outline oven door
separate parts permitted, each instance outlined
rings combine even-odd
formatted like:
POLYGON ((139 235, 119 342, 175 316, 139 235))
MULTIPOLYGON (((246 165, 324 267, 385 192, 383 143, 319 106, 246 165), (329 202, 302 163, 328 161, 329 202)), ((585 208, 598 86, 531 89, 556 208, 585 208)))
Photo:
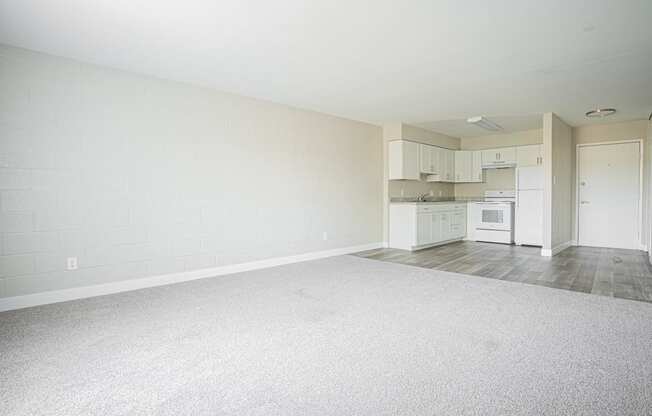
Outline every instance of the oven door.
POLYGON ((511 210, 509 204, 499 203, 478 203, 476 209, 476 229, 511 231, 511 210))

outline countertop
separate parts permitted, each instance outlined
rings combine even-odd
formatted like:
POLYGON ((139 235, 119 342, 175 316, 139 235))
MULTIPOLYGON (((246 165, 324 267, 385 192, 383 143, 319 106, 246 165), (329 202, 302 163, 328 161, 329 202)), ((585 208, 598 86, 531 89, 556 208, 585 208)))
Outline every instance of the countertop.
POLYGON ((481 197, 468 197, 446 198, 428 198, 424 201, 417 201, 417 198, 413 197, 411 198, 407 197, 403 198, 397 197, 389 199, 391 204, 448 204, 463 203, 483 201, 485 199, 481 197))

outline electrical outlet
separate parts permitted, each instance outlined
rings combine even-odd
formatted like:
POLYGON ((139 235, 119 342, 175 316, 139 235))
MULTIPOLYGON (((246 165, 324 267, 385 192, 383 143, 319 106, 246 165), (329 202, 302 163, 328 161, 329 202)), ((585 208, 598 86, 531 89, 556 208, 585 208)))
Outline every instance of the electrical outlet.
POLYGON ((441 197, 443 195, 443 191, 441 190, 439 190, 438 195, 439 196, 441 197))
POLYGON ((431 190, 430 189, 429 196, 433 197, 434 196, 434 192, 435 191, 431 190))
POLYGON ((404 197, 404 190, 405 189, 401 188, 400 193, 401 197, 404 197))
POLYGON ((70 257, 68 258, 67 259, 67 270, 75 270, 78 268, 78 264, 77 257, 70 257))
POLYGON ((328 239, 328 234, 325 230, 322 234, 322 237, 323 241, 327 241, 328 239))

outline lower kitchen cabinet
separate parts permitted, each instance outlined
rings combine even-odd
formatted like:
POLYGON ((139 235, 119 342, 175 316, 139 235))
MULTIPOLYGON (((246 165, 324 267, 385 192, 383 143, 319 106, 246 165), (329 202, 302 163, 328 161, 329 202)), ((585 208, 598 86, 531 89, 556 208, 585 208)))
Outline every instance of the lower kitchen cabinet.
POLYGON ((467 208, 465 203, 453 203, 449 204, 439 203, 398 203, 390 205, 389 247, 410 250, 415 250, 462 239, 466 236, 467 208))

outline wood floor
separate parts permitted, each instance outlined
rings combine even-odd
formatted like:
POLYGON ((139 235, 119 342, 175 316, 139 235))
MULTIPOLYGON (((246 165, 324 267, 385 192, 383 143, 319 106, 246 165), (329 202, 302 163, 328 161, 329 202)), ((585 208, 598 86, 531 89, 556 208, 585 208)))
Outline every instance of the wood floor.
POLYGON ((648 262, 646 253, 642 251, 588 247, 571 247, 551 258, 541 257, 539 248, 464 241, 414 252, 395 249, 377 249, 354 254, 366 258, 446 271, 544 286, 633 300, 652 302, 652 267, 648 262))

